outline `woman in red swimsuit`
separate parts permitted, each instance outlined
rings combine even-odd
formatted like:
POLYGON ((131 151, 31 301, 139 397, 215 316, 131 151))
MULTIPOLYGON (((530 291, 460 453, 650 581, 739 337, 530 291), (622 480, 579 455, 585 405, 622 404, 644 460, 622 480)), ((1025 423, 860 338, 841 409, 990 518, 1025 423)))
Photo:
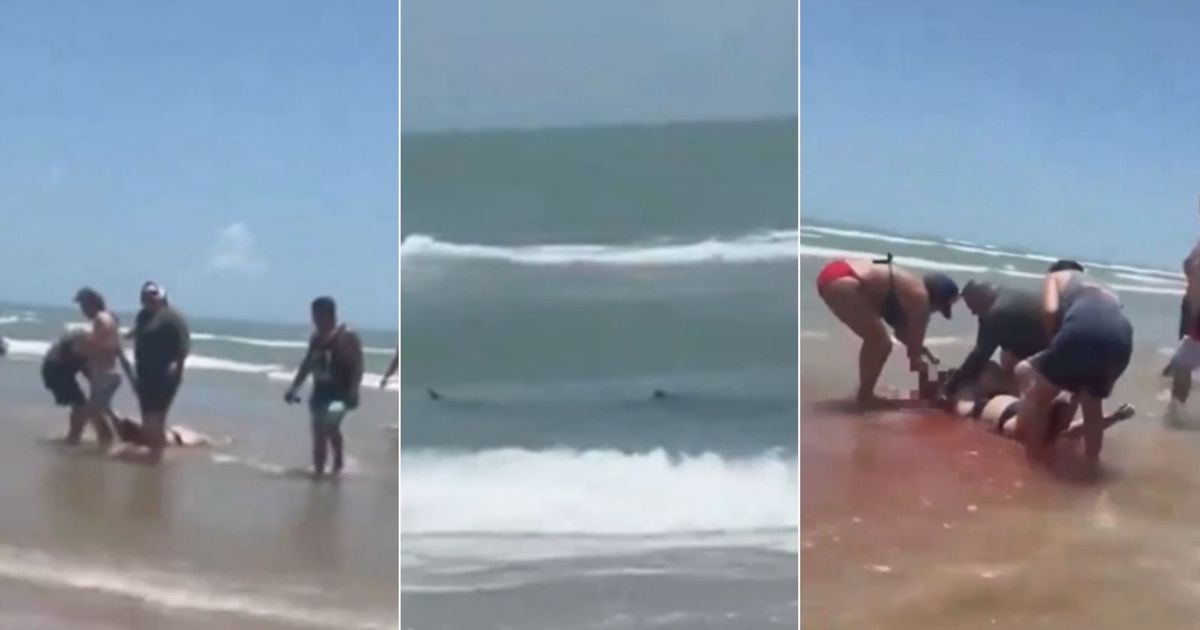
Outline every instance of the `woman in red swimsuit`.
POLYGON ((818 294, 837 318, 863 340, 859 356, 859 384, 856 401, 865 408, 886 404, 873 391, 891 350, 892 340, 887 325, 894 329, 897 337, 906 345, 912 371, 924 371, 924 341, 930 314, 936 310, 948 319, 960 291, 953 280, 941 273, 930 273, 920 277, 893 265, 889 256, 887 260, 841 259, 828 263, 817 276, 818 294))

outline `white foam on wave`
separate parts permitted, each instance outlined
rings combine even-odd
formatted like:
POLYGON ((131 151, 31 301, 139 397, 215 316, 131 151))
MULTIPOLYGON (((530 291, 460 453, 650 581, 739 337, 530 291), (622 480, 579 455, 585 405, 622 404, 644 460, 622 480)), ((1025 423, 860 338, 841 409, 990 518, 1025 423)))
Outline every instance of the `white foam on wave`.
MULTIPOLYGON (((259 347, 307 349, 308 341, 255 338, 207 333, 191 333, 192 340, 220 342, 259 347)), ((395 350, 386 348, 364 347, 363 352, 369 354, 393 354, 395 350)))
MULTIPOLYGON (((283 369, 279 364, 258 364, 193 354, 188 357, 186 367, 190 369, 221 371, 249 374, 265 374, 283 369)), ((15 357, 42 358, 51 346, 51 342, 38 340, 13 339, 8 338, 8 355, 15 357)), ((131 363, 134 358, 130 356, 131 363)))
POLYGON ((1179 279, 1149 276, 1145 275, 1122 272, 1115 272, 1114 276, 1138 282, 1156 285, 1163 285, 1175 287, 1183 287, 1186 283, 1184 279, 1179 279))
POLYGON ((641 535, 752 531, 797 527, 797 467, 795 458, 773 453, 745 459, 728 459, 716 454, 673 457, 661 450, 630 454, 608 450, 593 451, 500 449, 471 453, 431 451, 405 452, 401 462, 404 490, 401 496, 402 532, 406 534, 613 535, 641 535))
POLYGON ((62 560, 41 552, 6 546, 0 548, 0 576, 33 584, 93 591, 137 600, 158 607, 207 613, 224 613, 309 627, 356 628, 366 630, 394 628, 394 622, 385 621, 388 611, 370 612, 312 607, 298 601, 251 593, 228 584, 228 580, 222 585, 188 576, 126 566, 107 566, 62 560))
POLYGON ((798 235, 796 230, 781 230, 748 235, 730 240, 712 239, 688 243, 668 243, 632 245, 554 244, 549 245, 501 246, 444 242, 427 235, 412 234, 401 242, 402 261, 426 259, 459 259, 500 261, 516 264, 545 266, 549 265, 582 264, 620 266, 647 266, 680 265, 715 262, 740 263, 770 262, 795 258, 798 235))
POLYGON ((1118 292, 1130 292, 1150 294, 1178 296, 1184 295, 1185 291, 1184 286, 1172 287, 1167 287, 1121 284, 1107 284, 1108 288, 1118 292))
POLYGON ((935 241, 870 232, 858 230, 807 225, 803 227, 805 231, 809 231, 821 234, 851 238, 905 244, 933 246, 941 244, 935 241))
MULTIPOLYGON (((362 385, 364 389, 378 389, 378 385, 383 376, 382 373, 364 372, 362 379, 362 385)), ((293 379, 295 375, 294 371, 291 372, 278 369, 266 373, 267 378, 273 381, 290 383, 293 379)), ((387 391, 395 392, 399 390, 399 385, 394 378, 383 388, 387 391)))
MULTIPOLYGON (((894 256, 895 263, 904 267, 945 271, 957 271, 967 273, 986 273, 990 267, 975 265, 969 265, 932 260, 909 256, 894 256)), ((798 247, 800 256, 824 258, 869 258, 878 259, 884 256, 878 253, 823 247, 802 244, 798 247)))

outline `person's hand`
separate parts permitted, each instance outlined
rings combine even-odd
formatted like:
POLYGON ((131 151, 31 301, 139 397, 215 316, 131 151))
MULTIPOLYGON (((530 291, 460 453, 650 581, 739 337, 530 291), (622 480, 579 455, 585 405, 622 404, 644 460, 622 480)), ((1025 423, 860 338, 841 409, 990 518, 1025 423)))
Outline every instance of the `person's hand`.
POLYGON ((294 389, 288 389, 284 396, 284 399, 287 404, 295 404, 301 402, 301 400, 294 389))
POLYGON ((928 366, 924 358, 921 355, 909 356, 910 371, 919 373, 927 371, 928 366))

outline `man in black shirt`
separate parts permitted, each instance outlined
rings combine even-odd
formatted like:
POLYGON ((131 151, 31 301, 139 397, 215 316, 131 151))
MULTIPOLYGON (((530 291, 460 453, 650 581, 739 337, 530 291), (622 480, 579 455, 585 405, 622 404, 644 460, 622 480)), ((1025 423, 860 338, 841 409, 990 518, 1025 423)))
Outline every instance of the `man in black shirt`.
POLYGON ((328 447, 332 447, 334 459, 332 470, 336 475, 343 469, 344 440, 339 426, 347 412, 357 408, 363 371, 363 354, 361 342, 357 334, 344 324, 338 325, 336 305, 332 297, 319 297, 311 304, 311 315, 315 330, 310 339, 307 353, 285 397, 289 404, 299 402, 298 390, 309 375, 313 375, 313 386, 309 401, 313 444, 312 449, 314 472, 319 476, 324 474, 328 447))
POLYGON ((140 298, 143 306, 137 317, 135 328, 131 334, 135 341, 137 389, 147 447, 151 460, 160 459, 165 440, 166 416, 181 383, 185 362, 190 350, 190 334, 184 318, 168 303, 165 290, 153 281, 143 284, 140 298))
POLYGON ((1001 349, 1002 391, 984 393, 1016 393, 1013 381, 1013 370, 1018 362, 1045 349, 1049 341, 1044 323, 1040 294, 1001 287, 990 283, 971 280, 962 289, 962 299, 972 313, 978 317, 979 323, 975 346, 962 365, 946 384, 944 394, 948 398, 954 397, 962 386, 977 382, 996 349, 1001 349))

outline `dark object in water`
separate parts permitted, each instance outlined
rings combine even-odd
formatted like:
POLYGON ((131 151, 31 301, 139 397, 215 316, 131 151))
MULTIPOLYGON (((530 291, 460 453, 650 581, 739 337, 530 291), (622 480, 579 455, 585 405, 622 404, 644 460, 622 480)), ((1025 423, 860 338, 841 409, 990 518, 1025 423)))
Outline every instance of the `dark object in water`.
POLYGON ((659 389, 655 389, 652 394, 652 399, 664 399, 667 395, 663 390, 659 389))
POLYGON ((8 349, 8 344, 6 340, 2 337, 0 337, 0 357, 6 356, 8 349))
POLYGON ((437 391, 432 388, 427 388, 427 392, 431 400, 440 400, 442 397, 437 391))

